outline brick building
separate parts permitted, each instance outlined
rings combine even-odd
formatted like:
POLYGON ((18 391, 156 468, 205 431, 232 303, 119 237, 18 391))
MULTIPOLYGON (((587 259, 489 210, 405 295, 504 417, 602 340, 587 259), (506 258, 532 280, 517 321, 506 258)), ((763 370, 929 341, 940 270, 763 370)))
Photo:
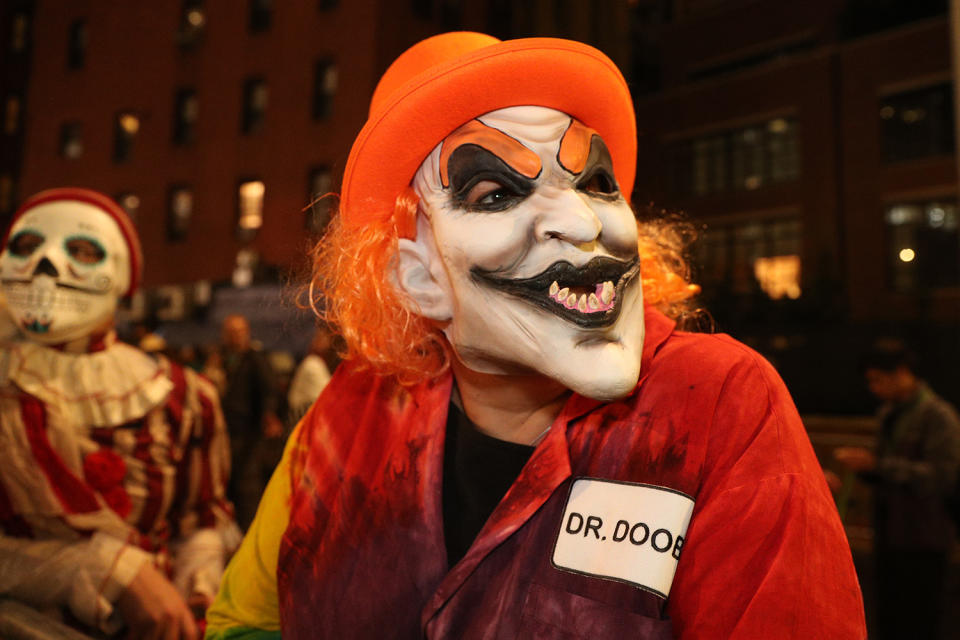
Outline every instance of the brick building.
POLYGON ((308 207, 313 196, 335 189, 376 80, 399 51, 431 33, 463 27, 502 36, 559 35, 589 42, 609 53, 627 74, 636 97, 640 150, 635 201, 685 213, 706 231, 696 247, 697 277, 718 326, 757 347, 778 364, 803 410, 864 412, 870 406, 856 378, 856 352, 875 334, 897 332, 917 339, 935 383, 951 379, 959 356, 960 266, 952 76, 946 0, 811 0, 797 4, 771 0, 530 0, 350 0, 162 0, 155 2, 10 0, 0 11, 4 56, 0 58, 4 130, 0 145, 0 215, 8 215, 18 199, 42 188, 65 184, 90 186, 114 195, 136 218, 146 249, 148 295, 135 311, 174 321, 209 303, 211 285, 272 282, 305 267, 306 250, 326 221, 329 199, 308 207))
POLYGON ((748 0, 690 0, 668 4, 654 3, 661 25, 655 32, 660 61, 660 87, 637 97, 640 153, 635 201, 686 212, 703 233, 696 250, 697 276, 719 328, 753 344, 778 365, 803 411, 870 411, 857 371, 857 355, 876 335, 899 334, 915 343, 934 385, 955 400, 960 400, 954 380, 960 351, 960 251, 950 38, 946 2, 901 3, 816 0, 800 3, 748 0))

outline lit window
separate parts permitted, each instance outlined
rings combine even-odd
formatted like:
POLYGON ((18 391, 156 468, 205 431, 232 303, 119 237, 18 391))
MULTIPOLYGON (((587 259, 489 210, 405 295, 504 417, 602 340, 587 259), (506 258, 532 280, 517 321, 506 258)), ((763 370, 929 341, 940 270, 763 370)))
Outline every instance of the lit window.
POLYGON ((265 190, 265 184, 259 180, 248 180, 240 183, 238 190, 238 206, 237 233, 241 240, 250 241, 262 225, 263 219, 263 209, 265 190))
POLYGON ((182 145, 188 144, 194 141, 196 124, 199 112, 199 106, 195 90, 191 88, 183 88, 178 90, 175 96, 173 132, 173 140, 175 144, 182 145))
POLYGON ((764 172, 764 144, 762 131, 757 126, 740 130, 732 134, 733 142, 732 176, 734 188, 750 190, 755 190, 763 184, 764 172))
POLYGON ((86 21, 82 19, 77 19, 70 24, 68 38, 67 65, 69 69, 80 69, 84 67, 88 42, 88 35, 86 21))
POLYGON ((168 194, 167 239, 174 242, 184 240, 188 232, 194 208, 194 194, 192 188, 188 186, 178 185, 170 188, 168 194))
POLYGON ((329 59, 323 59, 316 63, 314 71, 313 97, 312 114, 314 119, 319 120, 329 118, 332 112, 333 102, 338 87, 338 73, 335 63, 329 59))
POLYGON ((80 158, 83 154, 84 149, 82 137, 82 125, 78 122, 68 122, 61 125, 60 142, 60 153, 63 158, 74 159, 80 158))
POLYGON ((729 295, 748 296, 761 292, 771 299, 796 299, 801 296, 802 264, 800 256, 802 248, 802 225, 797 217, 765 218, 737 224, 715 223, 708 226, 698 246, 697 264, 701 267, 700 275, 705 297, 714 299, 729 295))
POLYGON ((131 156, 134 142, 140 128, 140 120, 138 116, 131 112, 121 112, 116 117, 114 125, 114 136, 113 159, 115 163, 123 163, 129 161, 131 156))
POLYGON ((123 192, 118 195, 116 199, 118 203, 126 212, 133 222, 137 222, 141 202, 139 196, 130 192, 123 192))
POLYGON ((799 178, 799 150, 796 121, 792 119, 777 118, 768 122, 765 138, 769 178, 772 183, 786 182, 799 178))
POLYGON ((254 131, 261 127, 264 119, 268 101, 268 88, 266 82, 261 78, 249 78, 244 82, 243 93, 242 129, 245 134, 254 131))
POLYGON ((953 153, 955 136, 953 107, 952 84, 945 83, 934 86, 886 96, 881 101, 880 112, 883 158, 888 163, 953 153))
POLYGON ((8 135, 13 135, 17 133, 19 129, 21 105, 20 96, 12 95, 7 97, 5 104, 4 117, 4 133, 8 135))
POLYGON ((760 257, 754 261, 754 272, 757 282, 770 299, 776 300, 783 298, 795 299, 799 298, 801 293, 800 284, 800 257, 796 255, 760 257))
POLYGON ((794 118, 775 118, 756 125, 720 132, 676 142, 668 150, 668 169, 673 194, 701 196, 739 190, 755 190, 771 184, 796 180, 800 175, 798 127, 794 118))
POLYGON ((327 225, 338 201, 336 194, 332 193, 333 187, 333 181, 331 171, 325 167, 317 167, 310 172, 308 188, 308 199, 309 205, 307 209, 306 224, 307 230, 312 233, 319 234, 323 232, 327 225))
POLYGON ((265 31, 270 27, 272 15, 272 0, 249 0, 249 27, 250 31, 255 33, 265 31))
POLYGON ((183 0, 181 7, 181 11, 180 24, 177 33, 177 40, 179 45, 184 49, 188 49, 199 43, 202 38, 206 24, 206 15, 203 6, 203 0, 183 0))
POLYGON ((29 18, 26 13, 18 12, 13 17, 11 22, 10 39, 10 51, 17 54, 26 50, 29 26, 29 18))
POLYGON ((922 288, 934 288, 953 287, 960 285, 960 234, 957 229, 960 218, 955 200, 947 198, 940 200, 896 203, 887 207, 885 214, 887 230, 887 261, 890 285, 893 290, 904 292, 915 292, 922 288))
POLYGON ((253 283, 255 272, 259 262, 259 256, 255 250, 248 248, 243 248, 238 251, 234 268, 231 279, 233 286, 237 288, 243 288, 249 286, 253 283))

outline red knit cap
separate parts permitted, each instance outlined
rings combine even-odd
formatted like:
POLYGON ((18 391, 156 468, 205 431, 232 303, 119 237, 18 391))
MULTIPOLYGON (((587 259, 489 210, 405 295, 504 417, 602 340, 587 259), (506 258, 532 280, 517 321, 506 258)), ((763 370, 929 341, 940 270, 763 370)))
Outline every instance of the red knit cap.
POLYGON ((467 121, 494 110, 514 106, 544 106, 567 113, 600 133, 610 151, 621 192, 628 198, 633 186, 636 161, 636 128, 632 101, 626 82, 614 63, 599 50, 579 42, 552 38, 533 38, 502 41, 482 33, 454 32, 431 37, 411 47, 386 70, 372 98, 369 117, 354 143, 345 169, 341 198, 341 215, 346 226, 355 227, 391 216, 397 196, 409 185, 423 160, 448 134, 467 121))
POLYGON ((142 249, 136 229, 125 210, 112 199, 101 193, 88 189, 67 187, 46 190, 33 195, 23 202, 13 216, 3 236, 1 250, 6 249, 11 230, 22 215, 39 205, 55 201, 77 201, 93 205, 108 215, 117 223, 128 249, 130 266, 130 285, 122 297, 130 297, 136 292, 142 280, 143 258, 142 249))

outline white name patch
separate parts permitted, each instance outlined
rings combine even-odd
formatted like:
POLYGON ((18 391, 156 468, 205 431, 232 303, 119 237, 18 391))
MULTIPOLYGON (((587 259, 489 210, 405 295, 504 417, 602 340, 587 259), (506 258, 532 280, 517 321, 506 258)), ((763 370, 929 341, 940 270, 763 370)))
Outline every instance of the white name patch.
POLYGON ((666 598, 670 590, 694 506, 694 499, 673 489, 651 485, 578 477, 572 483, 551 561, 556 568, 586 575, 628 583, 666 598))

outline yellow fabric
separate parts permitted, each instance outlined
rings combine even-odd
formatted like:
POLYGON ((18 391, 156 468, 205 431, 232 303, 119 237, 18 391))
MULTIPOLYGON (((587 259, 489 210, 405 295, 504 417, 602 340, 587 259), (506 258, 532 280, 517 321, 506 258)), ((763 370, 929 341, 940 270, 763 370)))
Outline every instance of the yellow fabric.
POLYGON ((302 420, 289 438, 282 458, 271 478, 262 497, 255 517, 238 550, 229 563, 214 602, 206 613, 207 627, 205 638, 230 637, 225 632, 239 627, 269 631, 280 630, 276 574, 280 541, 289 521, 289 503, 291 492, 290 457, 302 424, 302 420))

